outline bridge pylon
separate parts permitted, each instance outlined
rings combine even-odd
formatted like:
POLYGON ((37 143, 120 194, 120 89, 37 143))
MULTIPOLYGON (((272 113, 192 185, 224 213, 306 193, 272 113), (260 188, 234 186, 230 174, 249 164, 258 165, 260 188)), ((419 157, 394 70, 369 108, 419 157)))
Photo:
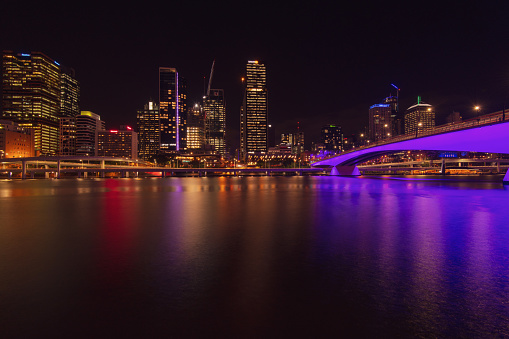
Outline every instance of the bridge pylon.
POLYGON ((357 166, 333 166, 330 173, 331 176, 360 176, 361 174, 357 166))

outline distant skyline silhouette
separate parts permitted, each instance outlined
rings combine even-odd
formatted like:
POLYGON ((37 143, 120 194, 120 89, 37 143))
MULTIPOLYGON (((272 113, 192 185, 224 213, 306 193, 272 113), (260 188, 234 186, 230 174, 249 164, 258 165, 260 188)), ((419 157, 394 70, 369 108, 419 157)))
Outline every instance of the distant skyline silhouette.
POLYGON ((391 83, 400 87, 400 112, 415 103, 419 94, 423 101, 436 107, 437 123, 445 123, 445 117, 456 110, 465 118, 474 117, 474 105, 480 105, 482 114, 509 106, 509 48, 506 43, 509 33, 505 23, 508 4, 478 3, 456 6, 427 2, 426 6, 381 4, 312 2, 306 5, 263 3, 185 3, 174 4, 144 4, 116 6, 112 4, 85 5, 80 8, 70 8, 42 3, 5 3, 0 12, 0 40, 2 49, 23 52, 40 51, 64 65, 74 68, 81 85, 81 109, 96 112, 106 122, 106 128, 115 128, 122 124, 135 125, 136 113, 149 99, 158 100, 158 67, 175 67, 188 83, 188 105, 201 100, 212 62, 216 59, 212 87, 225 89, 227 138, 232 149, 239 148, 239 113, 243 91, 241 79, 245 74, 246 60, 263 60, 267 67, 269 123, 275 126, 276 142, 282 132, 295 132, 299 121, 308 146, 319 138, 321 126, 331 123, 339 124, 347 136, 367 126, 369 107, 396 93, 391 83))

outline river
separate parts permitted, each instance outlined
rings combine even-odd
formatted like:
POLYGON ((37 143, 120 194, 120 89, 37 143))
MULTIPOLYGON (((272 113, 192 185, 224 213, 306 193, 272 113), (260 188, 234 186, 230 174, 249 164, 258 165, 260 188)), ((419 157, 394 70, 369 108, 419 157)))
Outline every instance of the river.
POLYGON ((499 182, 402 178, 352 178, 319 176, 295 177, 230 177, 125 179, 0 180, 0 334, 4 337, 177 337, 338 337, 478 337, 509 336, 509 190, 499 182))

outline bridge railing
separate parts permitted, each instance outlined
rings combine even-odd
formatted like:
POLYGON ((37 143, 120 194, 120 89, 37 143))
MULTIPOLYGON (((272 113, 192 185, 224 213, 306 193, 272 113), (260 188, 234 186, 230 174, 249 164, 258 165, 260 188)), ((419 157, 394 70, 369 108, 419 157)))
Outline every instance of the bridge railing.
POLYGON ((489 125, 509 120, 506 116, 505 111, 496 112, 470 119, 462 122, 450 123, 434 127, 429 129, 425 129, 414 132, 383 139, 378 141, 352 148, 351 150, 338 154, 327 156, 318 160, 320 161, 332 158, 337 156, 354 152, 361 149, 365 149, 387 144, 434 135, 471 128, 484 125, 489 125))

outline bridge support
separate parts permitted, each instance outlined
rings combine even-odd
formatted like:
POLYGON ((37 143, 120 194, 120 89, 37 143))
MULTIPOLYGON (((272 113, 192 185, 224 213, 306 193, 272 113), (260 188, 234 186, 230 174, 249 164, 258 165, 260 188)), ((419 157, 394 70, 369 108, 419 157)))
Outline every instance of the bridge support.
POLYGON ((446 173, 446 167, 445 158, 442 158, 441 169, 441 175, 445 175, 446 173))
POLYGON ((101 160, 101 169, 104 171, 101 171, 101 178, 105 178, 105 170, 104 172, 105 166, 105 161, 103 160, 101 160))
POLYGON ((26 172, 27 166, 26 161, 23 160, 22 163, 22 179, 26 179, 26 172))
POLYGON ((505 175, 503 179, 503 184, 505 185, 509 185, 509 168, 505 175))
POLYGON ((360 176, 361 174, 357 166, 334 166, 331 171, 329 175, 336 176, 360 176))

